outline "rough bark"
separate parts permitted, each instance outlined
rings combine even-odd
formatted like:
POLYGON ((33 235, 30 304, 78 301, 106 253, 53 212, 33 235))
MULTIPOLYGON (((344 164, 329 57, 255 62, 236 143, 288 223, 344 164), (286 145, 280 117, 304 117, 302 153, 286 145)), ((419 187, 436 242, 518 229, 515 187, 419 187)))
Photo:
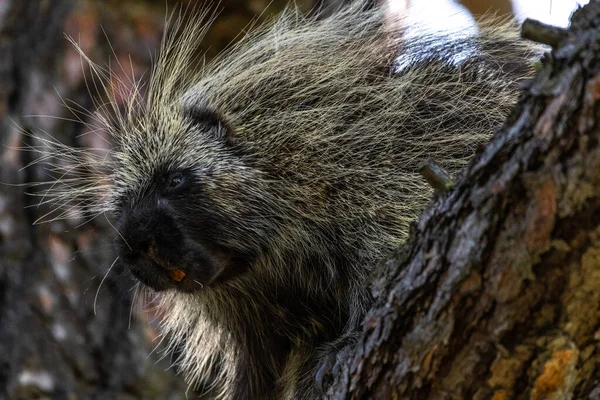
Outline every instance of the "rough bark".
POLYGON ((376 302, 368 314, 358 343, 338 354, 337 375, 328 393, 332 398, 491 399, 524 398, 537 399, 600 398, 600 113, 600 2, 594 1, 572 16, 572 27, 564 34, 551 54, 545 57, 541 70, 530 84, 506 124, 473 162, 452 190, 438 197, 417 222, 409 242, 381 265, 371 285, 376 302))

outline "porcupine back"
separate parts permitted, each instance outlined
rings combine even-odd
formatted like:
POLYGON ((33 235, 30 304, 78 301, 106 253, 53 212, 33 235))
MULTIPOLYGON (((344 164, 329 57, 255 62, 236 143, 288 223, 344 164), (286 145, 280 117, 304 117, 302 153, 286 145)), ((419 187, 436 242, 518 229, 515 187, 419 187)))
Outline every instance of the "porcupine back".
POLYGON ((112 127, 115 137, 114 162, 94 161, 110 172, 97 209, 110 212, 124 198, 141 198, 157 165, 178 165, 206 178, 202 193, 211 207, 194 204, 184 211, 193 219, 196 212, 208 213, 227 232, 218 244, 254 254, 249 270, 225 284, 193 293, 163 292, 159 303, 164 312, 163 328, 181 355, 178 361, 191 384, 213 379, 224 398, 314 397, 314 376, 326 344, 357 328, 369 301, 366 278, 378 260, 405 241, 410 224, 417 217, 433 193, 417 170, 430 157, 454 175, 501 124, 518 96, 519 82, 530 76, 535 51, 519 39, 515 25, 494 20, 480 23, 479 34, 453 37, 404 35, 403 21, 386 21, 383 9, 366 10, 356 4, 322 20, 289 12, 272 25, 251 33, 196 74, 190 73, 191 50, 200 28, 191 22, 177 41, 166 41, 152 75, 146 103, 130 102, 128 110, 112 127), (185 116, 212 119, 215 112, 227 124, 227 137, 200 143, 190 136, 190 124, 185 116))

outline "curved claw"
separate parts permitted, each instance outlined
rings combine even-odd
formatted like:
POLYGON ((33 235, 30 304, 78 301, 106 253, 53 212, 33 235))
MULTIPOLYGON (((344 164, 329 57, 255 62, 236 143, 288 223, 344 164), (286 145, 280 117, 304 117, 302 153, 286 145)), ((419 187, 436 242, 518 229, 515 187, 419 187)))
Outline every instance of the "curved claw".
POLYGON ((337 363, 336 358, 334 354, 330 354, 324 358, 321 365, 318 369, 315 376, 315 381, 316 387, 320 394, 324 395, 326 390, 331 384, 333 380, 333 371, 337 368, 337 363))

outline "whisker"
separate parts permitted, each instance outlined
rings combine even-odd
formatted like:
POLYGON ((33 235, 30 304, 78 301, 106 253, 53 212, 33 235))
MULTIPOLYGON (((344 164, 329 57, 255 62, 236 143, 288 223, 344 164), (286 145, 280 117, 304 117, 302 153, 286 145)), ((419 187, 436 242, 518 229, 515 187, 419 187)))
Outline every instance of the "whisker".
POLYGON ((94 298, 93 308, 93 312, 95 316, 96 314, 96 305, 99 292, 103 284, 103 283, 114 266, 119 258, 117 256, 107 271, 104 275, 99 285, 94 298))
POLYGON ((121 238, 130 250, 133 250, 127 241, 115 226, 111 223, 109 219, 106 215, 106 213, 104 213, 106 220, 109 224, 121 238))
POLYGON ((129 316, 128 325, 128 329, 131 329, 131 325, 132 317, 134 310, 135 306, 136 308, 139 292, 139 290, 140 282, 137 282, 132 288, 134 292, 130 309, 129 316))

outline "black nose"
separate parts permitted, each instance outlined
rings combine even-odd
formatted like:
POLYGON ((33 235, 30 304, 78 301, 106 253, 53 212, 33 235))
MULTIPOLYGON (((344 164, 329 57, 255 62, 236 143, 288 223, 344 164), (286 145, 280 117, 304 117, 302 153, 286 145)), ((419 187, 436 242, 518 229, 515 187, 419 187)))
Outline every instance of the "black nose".
POLYGON ((156 208, 148 209, 141 207, 137 207, 130 211, 123 213, 117 224, 117 229, 119 233, 117 240, 119 253, 124 259, 132 261, 142 256, 146 256, 150 253, 155 254, 158 258, 163 259, 167 262, 172 259, 173 254, 177 254, 183 244, 184 238, 173 217, 170 216, 167 211, 156 208))

